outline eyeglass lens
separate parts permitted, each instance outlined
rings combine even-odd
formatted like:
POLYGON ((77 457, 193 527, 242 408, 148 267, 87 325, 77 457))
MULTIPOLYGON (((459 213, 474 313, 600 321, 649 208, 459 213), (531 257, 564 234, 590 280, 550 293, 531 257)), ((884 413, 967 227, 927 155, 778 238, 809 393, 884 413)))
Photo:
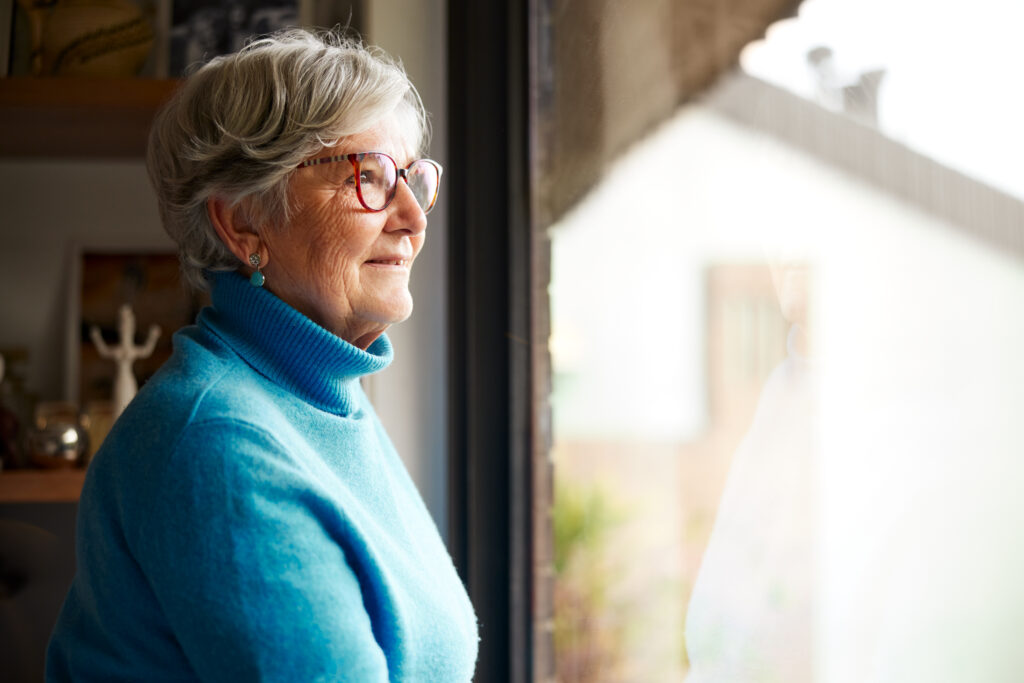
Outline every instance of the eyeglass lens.
MULTIPOLYGON (((380 210, 387 206, 396 192, 398 169, 394 161, 386 155, 378 153, 366 153, 359 162, 359 188, 362 200, 367 207, 374 210, 380 210)), ((408 185, 420 207, 426 212, 431 209, 437 193, 439 178, 437 168, 425 159, 412 163, 407 174, 408 185)))
POLYGON ((428 212, 432 207, 437 196, 439 181, 439 174, 436 166, 428 161, 420 160, 413 163, 408 170, 407 178, 409 187, 423 211, 428 212))
POLYGON ((367 153, 358 161, 359 179, 359 189, 362 200, 368 208, 375 210, 383 209, 389 202, 394 194, 398 173, 397 168, 390 158, 381 154, 367 153))

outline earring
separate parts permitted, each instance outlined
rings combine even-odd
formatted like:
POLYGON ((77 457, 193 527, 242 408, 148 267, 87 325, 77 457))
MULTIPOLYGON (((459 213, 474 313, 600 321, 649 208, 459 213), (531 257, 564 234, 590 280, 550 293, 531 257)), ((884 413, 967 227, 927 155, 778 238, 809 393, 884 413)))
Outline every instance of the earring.
POLYGON ((259 253, 252 253, 249 257, 249 262, 252 267, 256 269, 252 274, 250 278, 250 283, 255 287, 262 287, 265 282, 265 276, 258 270, 261 263, 261 258, 259 253))

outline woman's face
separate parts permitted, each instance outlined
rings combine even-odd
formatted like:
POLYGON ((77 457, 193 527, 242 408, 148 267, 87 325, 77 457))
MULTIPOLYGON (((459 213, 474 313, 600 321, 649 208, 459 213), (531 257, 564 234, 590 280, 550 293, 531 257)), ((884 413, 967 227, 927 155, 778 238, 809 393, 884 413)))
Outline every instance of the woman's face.
MULTIPOLYGON (((266 230, 262 236, 266 249, 266 288, 328 330, 361 348, 367 348, 389 325, 407 319, 414 306, 408 287, 411 267, 425 240, 426 218, 405 181, 400 178, 394 199, 384 211, 370 212, 360 205, 353 184, 337 180, 351 176, 351 163, 343 161, 297 169, 289 179, 293 212, 291 222, 279 230, 266 230), (345 164, 345 174, 326 167, 345 164)), ((415 160, 396 122, 389 118, 365 132, 341 139, 336 146, 313 157, 379 151, 390 154, 402 168, 415 160)))

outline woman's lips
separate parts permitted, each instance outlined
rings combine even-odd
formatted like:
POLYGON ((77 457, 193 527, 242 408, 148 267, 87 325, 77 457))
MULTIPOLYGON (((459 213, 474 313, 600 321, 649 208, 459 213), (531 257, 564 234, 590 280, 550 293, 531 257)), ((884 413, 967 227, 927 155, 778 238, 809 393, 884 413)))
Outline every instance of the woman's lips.
POLYGON ((382 259, 376 259, 368 260, 366 263, 370 265, 406 267, 409 263, 409 260, 405 259, 397 259, 386 258, 382 259))

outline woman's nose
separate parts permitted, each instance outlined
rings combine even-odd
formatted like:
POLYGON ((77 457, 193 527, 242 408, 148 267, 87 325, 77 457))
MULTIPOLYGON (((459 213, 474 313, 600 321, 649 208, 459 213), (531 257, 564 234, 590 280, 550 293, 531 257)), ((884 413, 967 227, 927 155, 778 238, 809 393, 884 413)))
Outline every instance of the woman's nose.
POLYGON ((389 211, 389 218, 386 229, 393 231, 404 230, 413 235, 426 231, 427 219, 414 194, 406 181, 400 178, 397 183, 396 194, 387 210, 389 211))

